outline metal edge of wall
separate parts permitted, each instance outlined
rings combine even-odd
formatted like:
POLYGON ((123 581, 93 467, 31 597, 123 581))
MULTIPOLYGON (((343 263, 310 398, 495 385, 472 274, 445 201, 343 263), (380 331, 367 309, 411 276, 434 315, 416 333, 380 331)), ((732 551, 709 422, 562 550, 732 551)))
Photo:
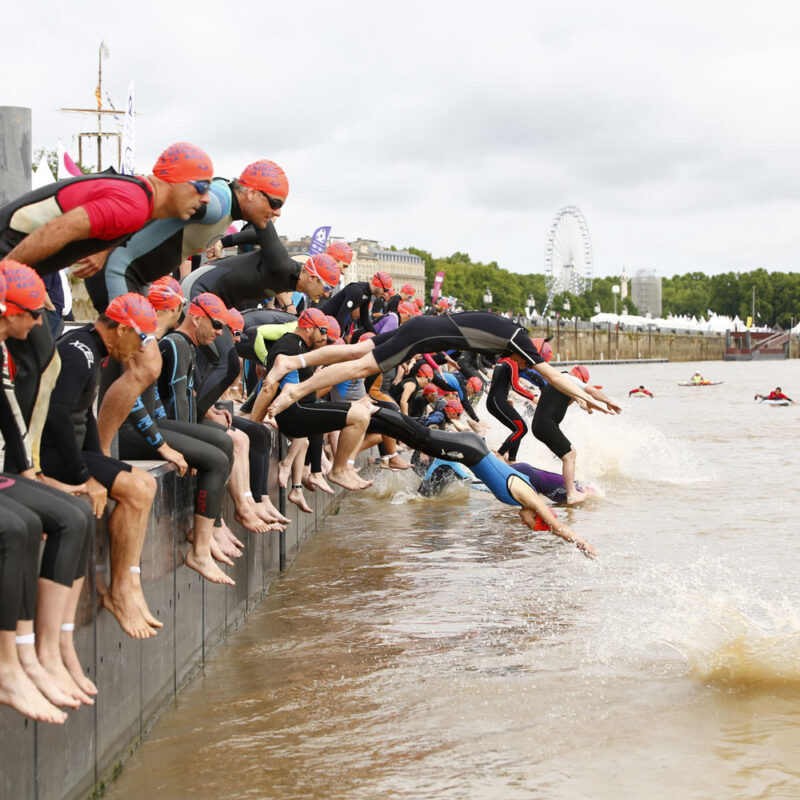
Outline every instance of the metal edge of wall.
MULTIPOLYGON (((150 467, 159 487, 152 510, 142 560, 142 584, 151 611, 165 624, 156 637, 141 642, 128 638, 98 600, 108 573, 108 537, 104 520, 99 526, 76 622, 76 648, 89 677, 97 683, 99 691, 95 706, 71 711, 63 727, 36 723, 0 706, 0 800, 98 797, 119 773, 123 764, 185 685, 199 673, 208 657, 258 604, 280 572, 281 550, 285 552, 285 567, 295 559, 304 541, 317 530, 320 519, 337 510, 344 490, 329 495, 317 492, 306 496, 315 513, 306 515, 290 504, 285 514, 292 520, 284 533, 253 534, 234 523, 232 501, 226 497, 226 520, 246 545, 244 555, 226 570, 236 581, 234 588, 210 584, 182 563, 188 547, 185 537, 192 524, 192 485, 163 464, 150 467)), ((278 506, 280 492, 277 482, 278 436, 273 432, 269 495, 278 506)))

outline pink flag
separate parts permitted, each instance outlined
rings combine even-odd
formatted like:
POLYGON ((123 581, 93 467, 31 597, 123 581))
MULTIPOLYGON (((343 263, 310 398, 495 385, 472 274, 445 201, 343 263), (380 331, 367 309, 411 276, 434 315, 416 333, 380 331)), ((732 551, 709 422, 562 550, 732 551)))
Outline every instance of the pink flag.
POLYGON ((58 142, 58 173, 57 178, 60 180, 74 176, 79 176, 83 174, 69 155, 60 140, 58 142))
POLYGON ((435 304, 438 298, 445 275, 445 271, 441 271, 436 273, 434 282, 432 290, 432 303, 435 304))

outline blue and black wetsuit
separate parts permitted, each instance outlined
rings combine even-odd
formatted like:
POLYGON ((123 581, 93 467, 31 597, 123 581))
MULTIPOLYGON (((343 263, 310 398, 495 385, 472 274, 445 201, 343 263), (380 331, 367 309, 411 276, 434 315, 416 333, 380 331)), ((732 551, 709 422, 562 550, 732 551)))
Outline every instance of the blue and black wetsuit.
POLYGON ((475 421, 479 421, 477 414, 467 395, 466 383, 467 379, 459 372, 445 372, 441 374, 435 373, 432 382, 437 386, 447 392, 456 392, 463 407, 468 416, 475 421))

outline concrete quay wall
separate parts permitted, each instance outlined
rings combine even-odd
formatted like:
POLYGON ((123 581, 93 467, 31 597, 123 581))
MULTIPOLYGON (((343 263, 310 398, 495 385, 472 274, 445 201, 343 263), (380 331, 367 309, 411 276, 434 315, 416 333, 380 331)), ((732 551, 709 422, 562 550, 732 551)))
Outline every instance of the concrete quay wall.
MULTIPOLYGON (((71 711, 64 726, 45 725, 28 720, 0 705, 0 799, 5 800, 47 800, 98 796, 158 717, 202 666, 209 655, 258 603, 275 577, 292 562, 306 538, 315 532, 322 517, 337 510, 342 495, 306 494, 315 514, 303 514, 290 503, 285 513, 292 521, 284 533, 250 534, 234 523, 232 503, 228 497, 225 519, 246 545, 244 555, 226 570, 236 581, 234 588, 210 584, 183 564, 193 513, 192 478, 181 478, 162 462, 132 462, 151 471, 158 481, 158 492, 151 513, 142 562, 142 584, 151 612, 165 624, 157 636, 140 642, 125 635, 114 618, 100 605, 98 592, 108 577, 108 537, 104 519, 99 525, 76 623, 75 644, 87 674, 99 687, 96 705, 71 711)), ((277 484, 278 435, 273 432, 273 455, 270 472, 270 496, 277 507, 283 500, 277 484)))
POLYGON ((590 327, 577 327, 566 323, 562 326, 537 326, 531 329, 533 337, 553 337, 550 342, 554 352, 553 360, 578 362, 587 361, 652 359, 665 359, 669 361, 690 361, 721 360, 725 352, 726 342, 724 334, 693 334, 651 331, 620 330, 613 325, 601 324, 590 327))

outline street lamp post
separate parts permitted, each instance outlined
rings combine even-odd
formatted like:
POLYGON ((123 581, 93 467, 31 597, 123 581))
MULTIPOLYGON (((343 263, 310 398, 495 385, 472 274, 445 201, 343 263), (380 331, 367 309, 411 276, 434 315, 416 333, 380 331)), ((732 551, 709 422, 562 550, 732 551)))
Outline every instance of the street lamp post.
POLYGON ((489 287, 487 287, 483 296, 483 302, 489 311, 491 309, 491 305, 493 301, 493 297, 491 291, 489 287))
POLYGON ((528 317, 532 319, 535 315, 536 311, 535 303, 535 299, 531 292, 527 299, 527 303, 528 317))

